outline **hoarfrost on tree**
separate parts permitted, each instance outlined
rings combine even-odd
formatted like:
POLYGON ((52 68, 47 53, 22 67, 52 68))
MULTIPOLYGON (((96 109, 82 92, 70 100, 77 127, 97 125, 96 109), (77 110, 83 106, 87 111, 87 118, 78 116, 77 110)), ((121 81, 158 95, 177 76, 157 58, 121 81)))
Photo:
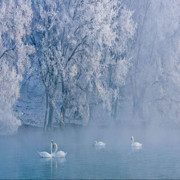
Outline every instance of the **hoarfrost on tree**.
POLYGON ((29 26, 30 24, 32 12, 31 11, 31 2, 27 0, 28 1, 23 1, 19 0, 15 1, 11 0, 7 1, 3 0, 0 3, 0 14, 1 12, 0 21, 0 71, 1 75, 0 80, 0 96, 1 100, 0 105, 0 134, 10 134, 16 131, 18 127, 22 123, 16 117, 13 111, 13 107, 16 101, 19 96, 20 83, 23 78, 23 73, 28 67, 29 63, 28 56, 27 56, 31 48, 24 43, 26 35, 30 32, 29 26))
POLYGON ((42 1, 33 3, 35 16, 33 22, 33 27, 31 39, 36 51, 34 55, 34 60, 37 64, 40 76, 44 85, 46 96, 46 106, 45 121, 44 125, 45 129, 53 126, 53 115, 55 110, 59 117, 59 121, 64 125, 65 119, 82 121, 82 124, 87 124, 90 117, 89 109, 91 104, 96 104, 100 102, 111 111, 115 100, 117 105, 120 89, 123 84, 130 63, 128 63, 127 48, 128 41, 132 38, 135 32, 136 26, 132 19, 132 12, 125 7, 121 2, 116 0, 84 1, 69 1, 58 0, 54 1, 42 1), (56 104, 59 102, 61 105, 59 109, 56 104))

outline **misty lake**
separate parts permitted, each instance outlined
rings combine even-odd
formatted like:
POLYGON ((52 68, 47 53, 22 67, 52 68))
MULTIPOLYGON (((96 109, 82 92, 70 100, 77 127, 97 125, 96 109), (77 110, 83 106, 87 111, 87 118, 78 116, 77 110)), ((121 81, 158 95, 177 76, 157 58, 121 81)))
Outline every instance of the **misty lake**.
POLYGON ((148 179, 169 178, 180 178, 180 130, 158 132, 159 130, 154 131, 143 129, 120 129, 96 128, 90 129, 82 128, 68 128, 60 132, 60 131, 44 133, 41 129, 21 128, 17 134, 12 136, 0 136, 0 142, 1 146, 0 151, 0 157, 1 161, 0 166, 0 178, 3 179, 9 178, 14 179, 47 179, 72 179, 123 179, 128 178, 139 179, 143 178, 148 179), (38 151, 46 151, 50 152, 50 142, 52 138, 58 145, 60 150, 67 152, 66 159, 54 158, 50 159, 44 158, 40 158, 38 151), (130 139, 131 135, 134 135, 135 139, 143 144, 143 148, 140 150, 133 150, 131 147, 131 143, 130 139), (95 140, 101 140, 107 143, 107 147, 103 150, 95 149, 92 145, 95 140))

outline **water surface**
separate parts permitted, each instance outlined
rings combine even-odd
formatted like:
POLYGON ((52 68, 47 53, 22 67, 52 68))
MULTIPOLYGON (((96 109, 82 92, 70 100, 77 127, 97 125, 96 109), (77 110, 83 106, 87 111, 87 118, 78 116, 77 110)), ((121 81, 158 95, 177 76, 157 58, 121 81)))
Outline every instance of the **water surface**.
POLYGON ((52 133, 44 133, 41 129, 22 128, 17 134, 9 137, 4 136, 0 136, 0 142, 1 146, 0 151, 0 157, 1 161, 0 166, 0 178, 22 179, 26 178, 33 179, 51 179, 56 178, 61 179, 97 179, 126 179, 124 178, 133 179, 140 179, 145 178, 147 179, 180 178, 180 134, 178 130, 174 131, 152 132, 152 131, 129 129, 114 129, 102 128, 98 129, 76 128, 68 128, 62 132, 57 131, 52 133), (58 144, 60 149, 68 153, 66 159, 50 159, 40 158, 37 152, 40 151, 50 151, 50 140, 53 139, 58 144), (132 150, 130 139, 131 135, 135 135, 135 140, 137 140, 144 144, 142 150, 132 150), (101 140, 107 143, 107 148, 103 150, 98 150, 93 147, 92 144, 95 140, 101 140))

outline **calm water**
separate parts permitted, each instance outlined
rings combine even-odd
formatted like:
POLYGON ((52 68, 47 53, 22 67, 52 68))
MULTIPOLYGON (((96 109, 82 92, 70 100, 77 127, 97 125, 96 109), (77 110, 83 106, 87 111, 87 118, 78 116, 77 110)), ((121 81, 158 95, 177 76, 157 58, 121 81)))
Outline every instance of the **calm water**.
POLYGON ((75 128, 77 129, 67 129, 62 132, 48 133, 44 134, 41 130, 34 130, 28 128, 20 130, 19 134, 9 137, 0 137, 0 179, 11 178, 15 179, 26 178, 33 179, 42 178, 46 178, 50 179, 54 178, 71 179, 69 178, 78 179, 80 178, 91 179, 99 178, 104 179, 112 178, 110 179, 132 178, 137 179, 146 178, 180 178, 180 133, 177 131, 172 131, 158 132, 134 130, 121 129, 117 130, 101 129, 92 130, 75 128), (37 152, 40 151, 50 151, 50 140, 53 139, 58 144, 60 149, 68 153, 66 159, 50 159, 40 158, 37 152), (131 148, 130 138, 133 134, 138 141, 143 143, 143 150, 133 151, 131 148), (104 150, 97 150, 93 148, 92 144, 94 140, 104 140, 107 144, 107 148, 104 150))

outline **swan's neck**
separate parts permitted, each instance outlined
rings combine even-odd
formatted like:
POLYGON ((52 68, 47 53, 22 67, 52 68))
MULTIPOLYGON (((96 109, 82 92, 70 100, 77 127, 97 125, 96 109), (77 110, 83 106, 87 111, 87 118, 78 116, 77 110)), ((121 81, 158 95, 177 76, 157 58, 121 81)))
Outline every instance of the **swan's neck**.
POLYGON ((134 138, 131 139, 133 145, 134 142, 134 138))
POLYGON ((55 149, 54 153, 56 153, 58 149, 57 144, 55 145, 55 149))
POLYGON ((55 143, 51 143, 51 154, 55 154, 57 152, 58 148, 57 144, 55 143), (55 146, 55 149, 53 153, 53 150, 53 146, 55 146))
POLYGON ((52 153, 53 144, 51 142, 51 155, 52 153))

